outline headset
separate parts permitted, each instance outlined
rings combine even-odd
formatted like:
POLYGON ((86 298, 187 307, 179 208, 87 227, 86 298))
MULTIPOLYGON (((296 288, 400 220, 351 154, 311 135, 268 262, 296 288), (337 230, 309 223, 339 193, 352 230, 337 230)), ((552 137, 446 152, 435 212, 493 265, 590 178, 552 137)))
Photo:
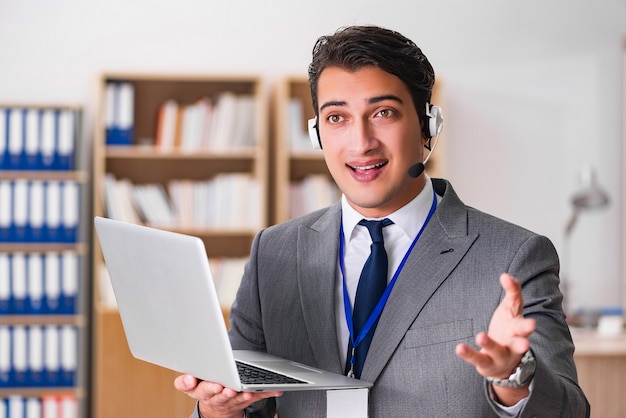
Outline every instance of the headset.
MULTIPOLYGON (((424 132, 428 140, 424 147, 430 151, 424 161, 411 166, 408 172, 409 176, 416 178, 423 172, 425 163, 427 162, 434 151, 438 143, 440 134, 443 128, 443 117, 441 108, 427 102, 425 105, 425 110, 426 120, 424 124, 424 132), (431 146, 431 141, 434 136, 436 142, 431 146)), ((308 128, 309 138, 314 149, 322 149, 321 140, 319 134, 319 127, 317 121, 317 116, 308 120, 308 128)))

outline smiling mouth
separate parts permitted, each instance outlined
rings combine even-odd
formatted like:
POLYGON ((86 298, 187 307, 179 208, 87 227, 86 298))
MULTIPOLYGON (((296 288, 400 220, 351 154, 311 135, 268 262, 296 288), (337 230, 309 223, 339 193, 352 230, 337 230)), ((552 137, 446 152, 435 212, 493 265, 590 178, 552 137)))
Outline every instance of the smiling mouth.
POLYGON ((386 162, 382 162, 378 163, 365 166, 358 166, 346 165, 355 172, 366 172, 374 169, 378 169, 386 165, 388 163, 386 162))

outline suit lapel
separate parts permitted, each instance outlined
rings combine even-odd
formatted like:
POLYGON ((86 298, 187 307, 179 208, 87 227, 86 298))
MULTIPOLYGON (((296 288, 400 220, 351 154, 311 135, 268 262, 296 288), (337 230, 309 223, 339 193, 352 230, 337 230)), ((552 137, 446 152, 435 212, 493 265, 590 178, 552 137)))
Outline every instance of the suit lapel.
POLYGON ((339 356, 339 347, 337 341, 335 307, 335 286, 337 269, 341 210, 340 203, 330 207, 326 213, 310 226, 301 225, 298 230, 297 252, 298 274, 298 280, 305 324, 317 366, 321 368, 339 373, 344 372, 339 356))
POLYGON ((477 235, 468 235, 466 228, 466 210, 448 183, 445 198, 441 203, 410 255, 391 293, 376 329, 364 368, 362 378, 373 383, 378 377, 403 339, 406 333, 432 295, 437 291, 466 253, 476 239, 477 235))

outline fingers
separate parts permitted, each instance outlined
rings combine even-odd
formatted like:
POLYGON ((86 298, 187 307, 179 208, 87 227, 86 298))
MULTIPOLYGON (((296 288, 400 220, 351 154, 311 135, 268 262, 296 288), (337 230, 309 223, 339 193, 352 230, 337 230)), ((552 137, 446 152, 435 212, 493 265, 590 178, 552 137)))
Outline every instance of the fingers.
POLYGON ((199 406, 203 416, 211 416, 217 413, 226 416, 228 416, 244 409, 251 404, 265 398, 281 396, 283 392, 240 392, 224 387, 217 383, 209 382, 200 380, 190 375, 186 374, 175 377, 174 384, 176 389, 199 401, 199 406))
POLYGON ((458 356, 465 361, 473 365, 480 375, 495 377, 508 376, 523 354, 529 347, 528 339, 524 338, 519 338, 512 342, 512 344, 507 346, 501 345, 489 337, 485 332, 481 332, 476 337, 476 344, 481 349, 477 350, 472 348, 465 344, 461 344, 457 345, 455 351, 458 356))

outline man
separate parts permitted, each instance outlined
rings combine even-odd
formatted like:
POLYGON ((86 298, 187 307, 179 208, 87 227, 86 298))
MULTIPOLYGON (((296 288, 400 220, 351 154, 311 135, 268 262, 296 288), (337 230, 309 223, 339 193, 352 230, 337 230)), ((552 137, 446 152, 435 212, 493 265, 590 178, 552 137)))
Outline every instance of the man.
MULTIPOLYGON (((256 235, 238 295, 232 308, 230 338, 235 349, 261 350, 320 368, 351 375, 375 383, 369 394, 369 417, 589 417, 588 402, 576 382, 572 342, 561 306, 557 254, 548 239, 463 205, 448 181, 428 178, 418 163, 424 161, 425 147, 440 129, 429 104, 435 75, 426 57, 413 42, 393 31, 371 26, 349 27, 318 40, 308 72, 317 121, 316 128, 329 170, 343 194, 341 203, 267 229, 256 235), (375 240, 360 220, 389 218, 381 230, 386 252, 388 292, 383 295, 373 323, 356 332, 357 298, 374 291, 360 291, 360 275, 375 240)), ((327 409, 324 391, 257 394, 241 393, 185 375, 177 377, 175 386, 199 401, 194 417, 240 417, 245 416, 272 417, 277 410, 280 417, 322 417, 327 409)))

